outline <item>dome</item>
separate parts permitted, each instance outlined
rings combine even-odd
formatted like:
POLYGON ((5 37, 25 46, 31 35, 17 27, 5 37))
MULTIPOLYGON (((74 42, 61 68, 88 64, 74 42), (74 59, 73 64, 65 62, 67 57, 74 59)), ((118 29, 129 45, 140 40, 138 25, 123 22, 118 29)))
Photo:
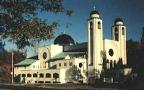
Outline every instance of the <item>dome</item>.
POLYGON ((90 12, 90 15, 94 14, 98 14, 99 16, 99 12, 95 10, 94 10, 90 12))
POLYGON ((114 22, 115 25, 123 25, 123 20, 120 18, 116 18, 114 22))
POLYGON ((54 41, 54 44, 65 45, 72 45, 70 44, 74 45, 75 44, 73 38, 70 36, 66 34, 62 34, 57 37, 56 38, 54 41))
POLYGON ((93 17, 91 18, 95 17, 99 18, 99 12, 95 10, 94 10, 90 12, 90 17, 93 17))

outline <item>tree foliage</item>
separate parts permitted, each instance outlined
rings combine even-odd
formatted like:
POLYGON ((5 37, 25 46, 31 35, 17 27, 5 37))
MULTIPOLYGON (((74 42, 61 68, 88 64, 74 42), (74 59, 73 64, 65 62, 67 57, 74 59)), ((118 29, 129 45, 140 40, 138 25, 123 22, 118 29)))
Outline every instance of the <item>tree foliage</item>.
POLYGON ((70 17, 73 11, 71 10, 66 10, 63 5, 63 1, 61 0, 1 0, 0 3, 0 18, 1 22, 0 24, 2 28, 3 26, 3 30, 1 30, 2 37, 5 38, 10 38, 17 44, 18 48, 24 48, 25 46, 29 46, 33 44, 31 41, 34 40, 38 41, 43 40, 50 39, 53 35, 53 30, 57 28, 59 24, 56 22, 55 21, 50 24, 46 23, 43 19, 42 21, 39 17, 37 17, 38 12, 46 12, 58 14, 59 13, 64 13, 70 17))
POLYGON ((75 65, 73 66, 67 70, 66 74, 69 78, 68 79, 72 81, 80 81, 78 80, 82 78, 82 77, 80 69, 76 66, 75 65))

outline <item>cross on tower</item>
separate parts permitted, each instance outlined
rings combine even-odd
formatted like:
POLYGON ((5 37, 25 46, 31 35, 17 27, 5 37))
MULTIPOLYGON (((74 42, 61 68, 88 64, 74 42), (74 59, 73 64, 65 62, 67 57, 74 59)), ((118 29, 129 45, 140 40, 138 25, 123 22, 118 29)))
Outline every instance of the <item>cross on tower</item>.
POLYGON ((95 10, 96 8, 94 5, 93 9, 95 10))

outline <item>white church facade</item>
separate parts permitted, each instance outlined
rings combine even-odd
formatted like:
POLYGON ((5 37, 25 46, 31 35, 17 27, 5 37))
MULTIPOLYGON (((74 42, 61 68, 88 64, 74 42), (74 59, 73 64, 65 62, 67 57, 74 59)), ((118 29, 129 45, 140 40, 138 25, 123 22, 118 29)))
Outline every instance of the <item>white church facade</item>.
POLYGON ((31 59, 33 58, 26 59, 16 64, 15 63, 14 72, 14 77, 18 82, 25 83, 61 83, 74 82, 77 80, 81 81, 84 83, 88 83, 90 78, 96 77, 100 79, 102 71, 106 68, 107 69, 114 68, 116 63, 120 62, 124 65, 128 64, 127 63, 126 48, 126 28, 122 20, 123 19, 117 18, 115 21, 113 27, 112 25, 111 34, 111 39, 104 39, 103 36, 103 28, 102 21, 99 14, 96 10, 95 10, 90 13, 90 17, 88 21, 88 26, 87 30, 88 34, 88 42, 85 44, 75 44, 74 40, 68 35, 64 34, 61 35, 56 38, 53 44, 47 46, 39 47, 38 50, 38 58, 36 59, 31 59), (106 60, 106 62, 104 65, 104 60, 106 60))
MULTIPOLYGON (((111 29, 111 39, 103 39, 103 28, 102 21, 100 17, 98 12, 96 11, 92 11, 90 15, 90 19, 88 21, 88 72, 92 72, 92 74, 94 73, 93 70, 95 70, 95 73, 101 73, 101 72, 103 69, 103 58, 106 58, 107 60, 107 68, 112 68, 114 67, 114 63, 118 63, 120 59, 123 65, 125 65, 127 64, 126 47, 126 27, 125 27, 122 19, 118 18, 115 20, 114 24, 111 29)), ((91 73, 88 74, 91 75, 91 73)))

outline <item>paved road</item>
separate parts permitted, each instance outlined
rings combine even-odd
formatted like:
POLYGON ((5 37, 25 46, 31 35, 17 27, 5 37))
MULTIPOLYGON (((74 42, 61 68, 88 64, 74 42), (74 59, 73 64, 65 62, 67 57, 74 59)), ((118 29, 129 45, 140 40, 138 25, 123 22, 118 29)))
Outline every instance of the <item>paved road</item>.
POLYGON ((41 86, 35 85, 36 86, 32 85, 21 85, 17 84, 19 85, 0 85, 0 90, 121 90, 123 89, 111 88, 95 88, 86 86, 72 85, 74 86, 68 85, 67 87, 63 86, 54 86, 48 85, 50 86, 39 85, 41 86))

